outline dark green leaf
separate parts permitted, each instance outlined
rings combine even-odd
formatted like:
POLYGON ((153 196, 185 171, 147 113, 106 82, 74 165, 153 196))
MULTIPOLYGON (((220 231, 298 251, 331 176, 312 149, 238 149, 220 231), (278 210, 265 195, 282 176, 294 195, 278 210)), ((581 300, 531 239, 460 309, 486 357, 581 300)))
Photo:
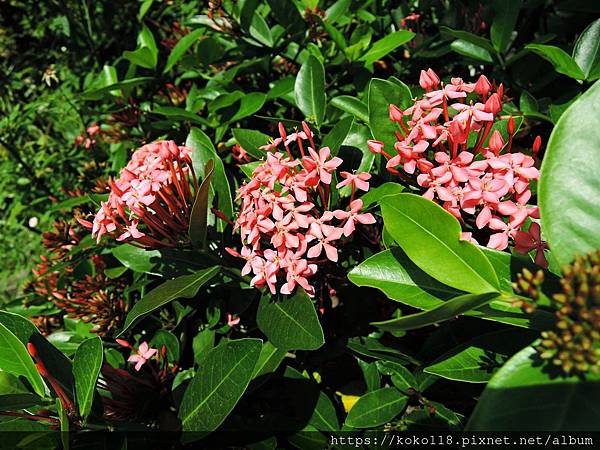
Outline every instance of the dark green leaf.
POLYGON ((98 337, 86 340, 80 345, 75 354, 73 361, 73 373, 75 384, 75 388, 77 399, 77 403, 80 416, 85 420, 90 412, 96 389, 96 385, 103 359, 103 348, 101 339, 98 337))
POLYGON ((191 211, 188 232, 192 245, 196 248, 205 248, 207 244, 206 240, 208 221, 209 197, 211 182, 214 170, 214 160, 210 159, 206 164, 204 168, 205 172, 204 178, 199 188, 191 211))
POLYGON ((389 120, 389 105, 393 104, 402 109, 406 109, 411 101, 411 94, 410 90, 406 85, 397 83, 392 81, 374 78, 370 82, 368 92, 369 125, 373 138, 383 142, 386 150, 391 152, 396 141, 396 137, 395 133, 398 129, 397 124, 389 120))
POLYGON ((594 80, 600 78, 600 19, 597 19, 588 26, 579 37, 575 45, 573 52, 573 59, 581 69, 587 80, 594 80))
POLYGON ((111 250, 113 256, 126 267, 137 272, 154 274, 152 270, 160 259, 162 254, 157 250, 147 250, 128 244, 123 244, 111 250))
POLYGON ((349 133, 353 124, 353 118, 349 117, 350 118, 345 118, 339 121, 327 135, 323 139, 321 145, 323 147, 329 147, 331 151, 332 156, 336 156, 342 144, 345 140, 349 133))
POLYGON ((45 396, 45 385, 41 377, 36 368, 34 363, 25 346, 7 327, 0 323, 0 370, 17 375, 21 375, 29 380, 36 393, 41 396, 45 396))
POLYGON ((157 63, 158 51, 154 37, 152 33, 145 24, 142 29, 142 30, 138 36, 138 48, 134 51, 125 51, 122 55, 127 59, 138 66, 153 70, 157 63))
POLYGON ((370 363, 357 358, 357 362, 362 371, 366 386, 368 392, 375 391, 381 387, 381 378, 375 361, 370 363))
POLYGON ((295 98, 298 106, 309 122, 315 123, 319 127, 324 119, 326 102, 325 81, 325 74, 323 64, 315 56, 310 55, 299 71, 296 79, 295 88, 295 98))
POLYGON ((375 322, 371 324, 384 330, 391 331, 416 329, 451 319, 470 310, 478 308, 488 303, 499 295, 496 293, 487 293, 483 294, 466 294, 452 299, 445 302, 439 306, 429 310, 390 320, 381 322, 375 322))
POLYGON ((395 387, 404 392, 405 392, 410 388, 418 389, 419 385, 409 370, 402 365, 397 363, 386 361, 377 361, 377 367, 380 372, 385 375, 391 376, 391 379, 395 387))
POLYGON ((485 334, 477 337, 451 350, 439 358, 435 362, 423 370, 428 373, 452 380, 476 383, 486 383, 493 375, 510 357, 535 339, 535 333, 529 333, 516 329, 508 329, 485 334))
POLYGON ((597 407, 597 400, 600 396, 600 377, 589 375, 585 380, 575 376, 567 377, 551 374, 552 370, 536 362, 536 350, 531 347, 526 347, 510 359, 491 379, 479 400, 466 428, 469 431, 545 431, 596 431, 600 422, 600 411, 597 407))
POLYGON ((183 56, 186 52, 198 39, 205 31, 202 29, 198 29, 189 33, 179 40, 171 52, 166 63, 163 73, 167 73, 183 56))
POLYGON ((490 53, 494 53, 495 51, 494 47, 490 41, 483 37, 466 31, 460 30, 455 30, 445 26, 441 26, 440 29, 443 34, 447 34, 460 40, 465 41, 475 46, 485 50, 490 53))
POLYGON ((413 32, 405 30, 400 30, 389 34, 374 43, 371 47, 359 60, 364 62, 367 66, 382 58, 400 46, 413 39, 415 35, 413 32))
POLYGON ((319 397, 315 406, 313 415, 309 420, 309 424, 319 431, 339 431, 339 424, 334 406, 331 400, 323 391, 319 392, 319 397))
POLYGON ((410 259, 422 270, 445 285, 475 294, 499 291, 499 283, 493 268, 483 253, 473 244, 460 240, 461 227, 455 217, 433 202, 420 196, 412 194, 400 194, 386 197, 381 206, 386 228, 410 259))
POLYGON ((279 349, 271 343, 267 341, 262 345, 261 352, 253 373, 253 379, 274 372, 279 366, 285 357, 286 353, 286 350, 279 349))
POLYGON ((346 95, 341 95, 331 99, 330 104, 331 105, 343 111, 353 115, 357 118, 368 124, 369 120, 368 106, 363 102, 357 98, 352 96, 346 95))
POLYGON ((154 335, 150 343, 151 347, 159 349, 159 351, 165 346, 167 353, 167 358, 170 363, 176 363, 179 361, 180 353, 180 343, 176 336, 172 333, 166 330, 158 330, 154 335))
POLYGON ((223 343, 209 351, 184 394, 179 413, 184 431, 198 433, 185 438, 189 441, 196 439, 216 429, 226 418, 242 396, 252 377, 253 371, 261 351, 261 342, 257 339, 240 339, 223 343))
POLYGON ((234 137, 240 146, 255 158, 260 159, 264 158, 267 152, 259 147, 268 144, 271 138, 267 135, 256 130, 235 128, 232 131, 234 137))
POLYGON ((201 287, 218 273, 220 269, 217 265, 197 272, 193 274, 181 276, 177 278, 169 280, 149 292, 136 303, 127 315, 123 329, 120 334, 122 334, 132 326, 139 319, 174 300, 180 298, 193 298, 201 287))
POLYGON ((515 29, 517 20, 522 3, 522 0, 494 0, 493 5, 494 14, 490 32, 492 42, 497 52, 504 53, 511 39, 512 33, 515 29))
POLYGON ((560 73, 579 80, 585 79, 585 75, 572 57, 568 55, 565 51, 558 47, 550 45, 536 44, 528 44, 525 48, 532 51, 552 63, 556 71, 560 73))
POLYGON ((354 428, 370 428, 387 423, 402 412, 407 402, 408 398, 395 388, 383 388, 378 390, 368 393, 361 397, 351 409, 346 420, 346 424, 354 428))
POLYGON ((270 295, 265 295, 261 298, 257 313, 257 323, 260 329, 277 348, 288 350, 314 350, 320 348, 324 342, 323 331, 319 322, 313 303, 303 290, 298 289, 293 296, 286 296, 280 299, 272 299, 270 295))
POLYGON ((598 212, 600 208, 600 158, 590 157, 590 151, 600 147, 600 82, 596 82, 593 86, 571 105, 561 117, 551 135, 542 165, 539 186, 539 202, 542 221, 542 228, 554 256, 560 264, 566 264, 572 261, 576 254, 582 255, 600 248, 600 216, 598 212))
POLYGON ((42 398, 37 395, 29 393, 17 393, 13 394, 4 394, 0 395, 0 411, 11 411, 25 409, 44 404, 42 398))
POLYGON ((450 44, 450 48, 456 52, 464 56, 480 61, 487 63, 492 63, 493 61, 491 56, 489 52, 483 48, 466 40, 458 39, 450 44))

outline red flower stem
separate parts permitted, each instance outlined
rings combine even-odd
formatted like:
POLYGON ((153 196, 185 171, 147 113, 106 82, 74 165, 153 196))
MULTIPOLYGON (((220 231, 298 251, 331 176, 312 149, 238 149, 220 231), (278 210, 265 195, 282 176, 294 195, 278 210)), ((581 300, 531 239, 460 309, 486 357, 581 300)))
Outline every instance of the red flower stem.
MULTIPOLYGON (((443 113, 445 122, 447 122, 449 121, 449 117, 447 104, 447 100, 445 95, 443 95, 443 99, 442 103, 443 107, 443 113)), ((443 90, 443 85, 442 88, 443 90)))
POLYGON ((0 411, 0 415, 7 416, 18 417, 29 420, 33 420, 42 421, 50 423, 54 425, 59 425, 60 423, 59 419, 48 417, 21 413, 8 411, 0 411))

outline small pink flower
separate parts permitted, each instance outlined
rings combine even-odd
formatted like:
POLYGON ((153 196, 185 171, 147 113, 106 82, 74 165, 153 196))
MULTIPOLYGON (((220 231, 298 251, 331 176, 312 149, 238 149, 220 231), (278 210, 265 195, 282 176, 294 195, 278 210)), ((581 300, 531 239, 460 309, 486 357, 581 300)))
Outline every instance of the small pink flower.
POLYGON ((342 220, 346 220, 343 230, 344 236, 349 237, 355 230, 355 223, 359 223, 367 225, 370 224, 374 224, 376 221, 375 217, 369 213, 363 214, 359 214, 363 207, 363 201, 360 199, 356 199, 350 203, 350 210, 346 212, 340 210, 332 212, 336 218, 342 220))
POLYGON ((135 370, 139 371, 144 364, 158 352, 158 349, 150 348, 147 342, 143 342, 139 347, 136 354, 129 356, 128 362, 135 362, 135 370))
POLYGON ((346 179, 337 184, 336 188, 340 188, 346 186, 351 185, 358 189, 365 191, 365 192, 369 190, 369 185, 368 181, 372 176, 367 172, 357 173, 359 174, 343 171, 339 174, 346 179))
POLYGON ((241 320, 241 318, 240 317, 236 317, 229 313, 228 312, 226 316, 227 320, 227 325, 231 327, 233 327, 239 324, 241 320))
POLYGON ((321 254, 324 249, 328 259, 336 263, 338 259, 338 255, 337 248, 330 242, 340 239, 343 233, 343 229, 330 227, 328 228, 316 226, 314 228, 312 225, 307 238, 308 243, 314 240, 318 242, 308 250, 307 255, 310 258, 316 258, 321 255, 321 254))
POLYGON ((307 184, 312 185, 317 185, 319 181, 327 185, 331 184, 332 177, 332 173, 342 162, 341 158, 335 157, 329 160, 330 150, 327 146, 320 149, 318 153, 311 148, 309 150, 310 156, 302 157, 302 165, 310 172, 307 176, 307 184))

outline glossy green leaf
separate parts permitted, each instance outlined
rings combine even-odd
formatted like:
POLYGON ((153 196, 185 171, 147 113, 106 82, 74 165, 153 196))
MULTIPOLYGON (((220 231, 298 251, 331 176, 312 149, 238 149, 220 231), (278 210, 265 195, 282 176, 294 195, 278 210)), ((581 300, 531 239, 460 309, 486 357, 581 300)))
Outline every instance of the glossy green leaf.
POLYGON ((301 67, 296 79, 295 88, 295 97, 298 107, 306 117, 308 121, 320 126, 324 118, 326 102, 325 79, 325 74, 323 65, 315 56, 310 55, 306 61, 301 67))
POLYGON ((367 208, 375 204, 379 204, 385 197, 398 194, 404 191, 404 187, 398 183, 394 182, 386 182, 379 186, 371 188, 368 192, 362 195, 361 199, 363 202, 363 207, 367 208))
POLYGON ((257 339, 239 339, 223 343, 209 351, 185 392, 178 414, 184 431, 198 433, 187 437, 186 440, 192 440, 214 431, 226 418, 242 396, 252 377, 253 371, 261 351, 261 341, 257 339))
POLYGON ((346 95, 340 95, 342 96, 337 96, 331 99, 330 104, 331 105, 343 111, 353 115, 357 118, 368 124, 369 120, 368 106, 363 102, 357 98, 352 96, 346 95))
POLYGON ((278 348, 268 341, 263 343, 261 350, 261 352, 253 373, 253 379, 274 372, 279 366, 285 357, 287 351, 278 348))
POLYGON ((332 4, 325 12, 325 20, 332 24, 334 23, 344 16, 348 10, 351 4, 352 0, 338 0, 332 4))
MULTIPOLYGON (((186 140, 186 146, 192 148, 192 158, 193 166, 197 176, 204 172, 209 160, 214 160, 214 171, 211 184, 210 194, 217 197, 216 208, 229 218, 233 217, 233 204, 230 185, 227 176, 223 162, 219 156, 210 138, 201 130, 197 128, 192 128, 186 140)), ((226 223, 219 219, 216 224, 217 230, 222 232, 226 227, 226 223)))
POLYGON ((39 334, 39 331, 35 325, 28 319, 18 314, 0 310, 0 323, 6 327, 10 331, 25 345, 29 342, 32 335, 39 334))
POLYGON ((464 56, 486 63, 492 63, 493 61, 490 52, 479 46, 468 41, 461 39, 457 39, 450 44, 450 48, 456 52, 464 56))
POLYGON ((489 53, 494 53, 495 49, 490 41, 484 37, 462 30, 456 30, 445 26, 441 26, 440 29, 443 34, 447 34, 460 40, 465 41, 474 45, 475 46, 485 50, 489 53))
POLYGON ((98 337, 86 340, 78 347, 73 360, 73 373, 77 400, 77 404, 80 416, 85 420, 91 411, 92 404, 96 390, 96 384, 102 364, 103 358, 103 351, 102 340, 98 337))
POLYGON ((582 32, 575 45, 573 52, 573 59, 581 69, 584 75, 586 80, 595 80, 600 78, 600 18, 593 22, 582 32))
POLYGON ((30 393, 16 393, 12 394, 0 394, 0 411, 12 411, 30 408, 36 406, 44 404, 42 398, 37 395, 30 393))
POLYGON ((542 165, 539 186, 539 202, 542 221, 542 228, 554 256, 560 264, 568 264, 577 254, 582 255, 600 248, 600 214, 600 180, 598 176, 600 172, 600 158, 590 157, 590 151, 600 147, 600 82, 596 82, 593 86, 571 105, 561 117, 551 135, 542 165))
POLYGON ((537 334, 516 329, 507 329, 481 335, 451 350, 440 357, 430 365, 423 370, 428 373, 452 380, 474 383, 484 383, 490 380, 494 373, 514 354, 530 343, 535 339, 537 334))
POLYGON ((522 5, 522 0, 494 0, 493 5, 494 14, 490 31, 491 40, 496 50, 501 53, 505 52, 511 38, 512 32, 515 31, 516 24, 520 9, 522 5))
POLYGON ((130 328, 136 321, 148 314, 179 298, 193 298, 201 287, 215 276, 220 270, 219 266, 214 266, 189 275, 184 275, 174 279, 168 280, 145 295, 136 303, 127 315, 123 329, 120 335, 130 328))
POLYGON ((497 293, 487 293, 483 294, 466 294, 447 301, 436 307, 429 310, 381 322, 374 322, 371 324, 383 330, 389 331, 410 330, 420 328, 451 319, 470 310, 476 309, 488 303, 498 295, 497 293))
POLYGON ((198 125, 203 125, 208 126, 209 122, 204 118, 195 113, 186 110, 180 107, 158 106, 151 111, 148 111, 152 114, 155 114, 165 116, 169 119, 176 122, 182 121, 187 122, 198 125))
POLYGON ((206 240, 208 221, 209 199, 212 178, 214 171, 214 160, 210 159, 204 167, 205 171, 204 177, 196 195, 190 216, 188 232, 192 245, 196 248, 205 248, 207 244, 206 240))
POLYGON ((259 328, 277 348, 288 350, 314 350, 320 348, 324 342, 324 336, 313 303, 305 292, 298 288, 294 296, 285 296, 279 299, 274 299, 269 295, 265 295, 261 298, 256 319, 259 328))
POLYGON ((165 66, 163 73, 167 73, 183 56, 193 44, 197 42, 200 36, 204 33, 204 29, 197 29, 182 37, 177 43, 170 53, 165 66))
POLYGON ((338 151, 342 144, 345 140, 349 133, 352 127, 354 119, 350 117, 341 120, 336 124, 328 134, 324 136, 323 141, 322 139, 321 147, 329 147, 333 156, 337 155, 338 151))
POLYGON ((585 79, 585 75, 573 58, 560 48, 552 45, 536 44, 528 44, 525 48, 534 52, 548 61, 552 64, 557 72, 579 80, 585 79))
POLYGON ((386 35, 386 36, 372 44, 371 48, 358 60, 365 62, 365 65, 370 65, 382 58, 407 42, 413 39, 415 35, 413 32, 405 30, 400 30, 386 35))
POLYGON ((256 130, 248 129, 235 128, 231 130, 234 137, 240 146, 255 158, 260 159, 264 158, 267 152, 259 147, 268 144, 271 138, 267 135, 256 130))
POLYGON ((142 30, 138 36, 138 48, 133 51, 125 51, 122 55, 127 59, 138 66, 150 69, 156 68, 158 53, 158 49, 153 34, 145 24, 142 29, 142 30))
POLYGON ((45 396, 45 385, 41 377, 36 368, 34 363, 25 346, 7 327, 0 323, 0 370, 17 375, 23 375, 31 384, 36 393, 41 396, 45 396))
POLYGON ((411 94, 410 90, 406 85, 397 83, 393 81, 375 78, 370 81, 368 92, 369 125, 373 138, 383 142, 385 147, 386 151, 391 151, 396 141, 395 131, 398 130, 397 124, 389 120, 389 105, 393 104, 402 109, 406 109, 411 101, 411 94))
POLYGON ((98 88, 92 88, 81 93, 79 97, 83 100, 99 100, 103 98, 108 94, 118 93, 121 94, 122 90, 147 83, 154 79, 151 77, 135 77, 98 88))
POLYGON ((228 123, 232 123, 240 120, 246 117, 250 116, 260 110, 264 104, 266 100, 266 94, 259 92, 253 92, 245 95, 240 99, 240 106, 238 110, 228 121, 228 123))
POLYGON ((273 37, 270 29, 264 18, 256 11, 252 17, 250 26, 249 31, 251 36, 257 41, 261 44, 267 47, 273 47, 273 37))
POLYGON ((267 0, 267 1, 276 20, 285 28, 288 33, 295 33, 303 31, 305 28, 305 23, 295 3, 287 0, 267 0))
POLYGON ((126 267, 134 271, 144 273, 155 273, 152 271, 162 256, 158 250, 147 250, 128 244, 123 244, 116 247, 111 251, 114 257, 126 267))
POLYGON ((375 391, 381 387, 381 379, 380 374, 377 367, 376 362, 367 362, 357 357, 357 362, 363 374, 363 377, 367 388, 367 392, 375 391))
POLYGON ((351 409, 346 420, 346 424, 354 428, 370 428, 385 424, 402 412, 407 403, 408 397, 395 388, 383 388, 378 390, 368 393, 361 397, 351 409))
POLYGON ((473 244, 460 240, 461 227, 455 217, 433 202, 420 196, 412 194, 397 194, 399 195, 386 197, 381 206, 386 228, 394 239, 399 244, 410 259, 422 270, 445 285, 475 294, 499 291, 499 283, 493 268, 483 253, 473 244))
POLYGON ((167 353, 167 358, 170 363, 176 363, 179 361, 180 353, 180 343, 178 338, 174 334, 169 331, 165 330, 158 330, 154 335, 150 343, 150 347, 159 349, 159 351, 165 346, 167 353))
POLYGON ((309 424, 319 431, 339 431, 339 424, 334 406, 330 398, 325 393, 321 391, 318 398, 317 403, 314 408, 313 416, 309 420, 309 424))
POLYGON ((510 359, 490 380, 479 400, 468 422, 466 431, 561 431, 596 431, 600 422, 600 412, 597 400, 600 396, 600 377, 589 375, 585 380, 575 376, 565 377, 554 374, 536 361, 536 350, 531 347, 526 347, 510 359))
POLYGON ((404 392, 405 392, 410 388, 418 389, 418 384, 414 377, 407 368, 400 364, 388 361, 377 361, 376 364, 378 369, 382 374, 390 376, 395 387, 404 392))

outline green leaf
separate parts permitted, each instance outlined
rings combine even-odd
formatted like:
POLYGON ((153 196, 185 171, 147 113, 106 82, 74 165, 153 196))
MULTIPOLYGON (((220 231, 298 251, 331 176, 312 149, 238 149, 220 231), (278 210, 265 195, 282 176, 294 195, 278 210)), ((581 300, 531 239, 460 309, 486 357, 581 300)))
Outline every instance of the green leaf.
POLYGON ((581 69, 584 75, 586 80, 594 80, 600 78, 600 18, 593 22, 582 32, 575 45, 573 52, 573 59, 581 69))
POLYGON ((325 19, 328 23, 333 24, 345 15, 349 8, 351 4, 352 0, 338 0, 328 8, 325 13, 325 19))
POLYGON ((208 220, 209 200, 209 196, 212 178, 214 171, 214 160, 210 159, 204 167, 205 171, 205 176, 199 188, 192 208, 188 230, 188 234, 192 243, 195 248, 205 248, 207 244, 206 240, 208 220))
POLYGON ((539 186, 539 202, 543 231, 554 256, 561 265, 571 262, 576 255, 582 255, 600 248, 600 214, 600 180, 597 176, 600 172, 600 159, 592 156, 593 149, 600 148, 600 81, 596 83, 569 107, 559 120, 551 135, 542 165, 539 186))
POLYGON ((405 392, 410 388, 418 389, 418 384, 411 372, 402 365, 400 364, 388 361, 377 361, 376 364, 378 369, 382 374, 390 376, 395 387, 404 392, 405 392))
POLYGON ((167 353, 167 357, 170 363, 176 363, 179 361, 180 353, 180 343, 177 337, 172 333, 166 330, 161 329, 156 332, 152 338, 150 345, 152 348, 156 348, 160 350, 165 346, 167 353))
POLYGON ((295 98, 298 106, 309 122, 315 123, 319 127, 324 119, 326 102, 325 79, 325 73, 323 65, 315 56, 310 55, 301 67, 296 79, 295 88, 295 98))
POLYGON ((233 136, 240 146, 255 158, 262 159, 266 157, 267 152, 259 147, 267 144, 271 139, 271 137, 256 130, 248 129, 234 128, 232 131, 233 136))
POLYGON ((228 341, 210 350, 200 366, 193 379, 186 390, 180 407, 179 414, 184 431, 199 433, 185 438, 189 440, 196 439, 215 430, 225 419, 233 409, 243 394, 252 377, 253 370, 261 352, 261 341, 257 339, 240 339, 232 341, 228 341))
POLYGON ((385 424, 402 412, 409 398, 395 388, 387 387, 366 394, 359 399, 350 411, 346 420, 346 425, 355 428, 370 428, 385 424))
POLYGON ((12 411, 30 408, 36 406, 41 405, 44 403, 41 397, 37 395, 30 393, 17 393, 13 394, 4 394, 0 395, 0 411, 12 411))
POLYGON ((198 125, 204 125, 209 126, 209 122, 204 118, 192 112, 179 107, 158 106, 149 112, 152 114, 156 114, 164 116, 174 121, 183 121, 192 123, 198 125))
POLYGON ((261 298, 258 308, 256 320, 259 328, 277 348, 288 350, 316 350, 324 344, 324 335, 313 304, 307 294, 302 289, 298 289, 293 296, 288 296, 278 299, 271 299, 271 295, 265 295, 261 298))
POLYGON ((264 104, 266 100, 266 94, 259 92, 253 92, 243 96, 240 100, 240 106, 238 110, 227 122, 232 123, 240 120, 246 117, 250 116, 260 110, 264 104))
POLYGON ((357 118, 368 124, 369 120, 368 106, 363 102, 357 98, 352 96, 346 95, 341 95, 331 99, 330 105, 335 107, 343 111, 353 115, 357 118))
POLYGON ((357 362, 363 374, 363 377, 365 381, 367 392, 375 391, 381 387, 381 378, 375 362, 368 363, 357 357, 357 362))
POLYGON ((296 6, 294 3, 287 0, 267 0, 273 14, 278 22, 285 28, 288 33, 295 33, 303 31, 305 28, 305 23, 296 6))
POLYGON ((149 69, 155 68, 157 63, 158 51, 154 37, 152 33, 145 24, 142 29, 142 30, 138 36, 138 48, 134 51, 124 51, 123 56, 134 64, 149 69))
POLYGON ((314 409, 313 415, 309 420, 309 424, 319 431, 339 431, 339 424, 334 406, 330 398, 325 393, 321 391, 314 409))
POLYGON ((366 208, 374 204, 379 204, 385 197, 398 194, 404 191, 403 186, 398 183, 392 182, 387 182, 375 188, 371 188, 368 192, 364 194, 361 198, 363 202, 363 207, 366 208))
POLYGON ((373 138, 383 142, 385 147, 386 151, 391 151, 396 141, 395 131, 398 130, 397 124, 389 120, 389 105, 393 104, 397 106, 401 109, 406 109, 411 101, 411 93, 409 88, 400 82, 397 82, 375 78, 370 81, 368 91, 368 97, 369 125, 373 138))
POLYGON ((7 327, 0 323, 0 370, 17 375, 21 375, 28 379, 36 393, 41 396, 45 396, 45 385, 42 378, 38 372, 32 359, 23 343, 7 327))
POLYGON ((256 11, 252 17, 252 18, 249 30, 251 36, 257 41, 261 44, 269 48, 273 47, 273 37, 270 29, 264 18, 256 11))
POLYGON ((534 52, 548 61, 552 64, 557 72, 579 80, 585 79, 585 75, 572 57, 568 55, 565 51, 558 47, 550 45, 538 44, 529 44, 525 46, 525 48, 534 52))
POLYGON ((496 50, 501 53, 505 52, 510 41, 512 33, 515 29, 516 24, 521 6, 522 6, 522 0, 494 0, 493 5, 494 14, 490 32, 491 40, 496 50))
POLYGON ((332 156, 337 155, 339 149, 345 140, 349 133, 352 127, 354 119, 351 117, 345 118, 339 121, 332 129, 323 139, 321 145, 323 147, 329 147, 331 151, 332 156))
POLYGON ((485 50, 489 53, 495 53, 495 48, 489 40, 483 37, 466 31, 460 30, 455 30, 445 26, 441 26, 440 29, 443 34, 447 34, 460 40, 465 41, 475 46, 485 50))
POLYGON ((420 196, 412 194, 400 194, 384 198, 381 208, 386 228, 410 259, 422 270, 445 285, 467 292, 477 294, 499 291, 499 283, 493 267, 478 247, 468 242, 460 240, 461 227, 455 217, 433 202, 420 196))
POLYGON ((383 330, 389 331, 410 330, 420 328, 448 320, 466 312, 480 307, 488 303, 499 295, 496 293, 486 293, 484 294, 467 294, 451 299, 436 307, 429 310, 381 322, 373 322, 372 325, 376 326, 383 330))
POLYGON ((461 292, 437 281, 418 268, 406 255, 402 250, 396 247, 379 253, 370 257, 357 266, 349 273, 348 277, 355 285, 377 288, 384 292, 389 298, 420 309, 430 309, 439 305, 441 301, 460 295, 461 292))
POLYGON ((147 250, 128 244, 123 244, 111 250, 114 257, 126 267, 136 272, 155 274, 152 270, 161 258, 161 253, 157 250, 147 250))
POLYGON ((189 275, 181 276, 167 281, 146 294, 135 304, 128 314, 126 318, 123 330, 118 334, 121 335, 126 331, 139 319, 174 300, 180 298, 193 298, 201 287, 215 276, 220 270, 220 266, 214 266, 189 275))
POLYGON ((102 340, 98 337, 94 338, 88 339, 83 342, 76 351, 73 362, 73 372, 78 409, 81 416, 85 421, 91 410, 92 404, 96 390, 96 384, 102 364, 103 358, 103 351, 102 340))
POLYGON ((139 85, 147 83, 154 79, 151 77, 136 77, 118 82, 98 88, 93 88, 85 91, 80 94, 80 98, 83 100, 99 100, 105 97, 109 93, 116 93, 122 96, 122 90, 130 88, 139 85))
POLYGON ((254 379, 273 372, 277 369, 285 357, 287 352, 274 346, 273 344, 267 341, 262 346, 259 358, 254 369, 252 378, 254 379))
POLYGON ((0 311, 0 323, 6 327, 11 332, 25 345, 29 342, 32 335, 39 334, 39 331, 35 325, 29 320, 21 315, 5 311, 0 311))
MULTIPOLYGON (((217 197, 217 208, 227 217, 233 217, 233 204, 231 191, 224 165, 215 148, 210 138, 201 130, 197 128, 192 128, 186 140, 186 146, 192 148, 192 160, 194 169, 197 175, 203 172, 208 161, 212 159, 215 165, 211 185, 211 194, 217 197)), ((216 225, 217 229, 222 232, 226 227, 225 223, 219 219, 216 225)))
POLYGON ((452 380, 474 383, 486 383, 493 375, 510 357, 535 339, 536 334, 524 332, 516 329, 508 329, 489 333, 479 336, 451 350, 423 370, 428 373, 452 380))
POLYGON ((473 43, 462 39, 459 39, 454 41, 450 44, 450 48, 457 53, 470 58, 487 63, 492 63, 493 61, 491 55, 488 51, 473 43))
POLYGON ((415 33, 405 30, 401 30, 389 34, 374 43, 371 47, 359 60, 364 62, 367 66, 382 58, 400 46, 411 40, 415 37, 415 33))
POLYGON ((576 376, 566 377, 554 374, 537 361, 535 348, 527 347, 514 356, 492 377, 480 398, 466 427, 468 431, 543 431, 596 431, 600 422, 600 412, 597 400, 600 396, 600 377, 589 375, 585 380, 576 376))
POLYGON ((168 58, 167 62, 163 71, 163 73, 167 73, 183 56, 186 52, 199 38, 205 31, 202 29, 196 29, 180 39, 172 50, 168 58))

